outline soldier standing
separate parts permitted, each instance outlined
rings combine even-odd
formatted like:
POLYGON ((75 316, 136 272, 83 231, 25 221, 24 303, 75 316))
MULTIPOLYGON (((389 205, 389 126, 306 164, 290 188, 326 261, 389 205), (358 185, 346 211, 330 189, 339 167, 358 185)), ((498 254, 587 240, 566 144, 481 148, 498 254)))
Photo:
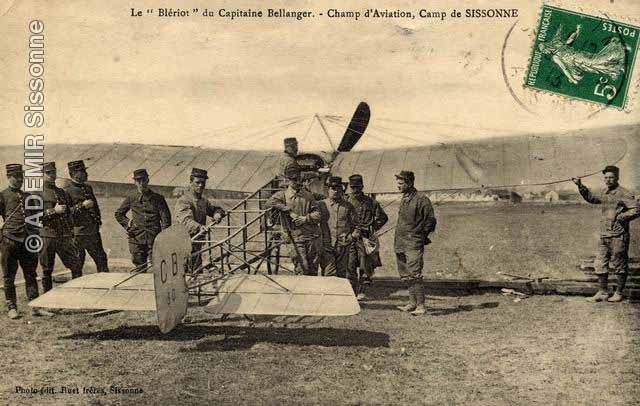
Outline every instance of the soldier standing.
POLYGON ((621 302, 628 272, 628 255, 630 235, 629 230, 629 223, 640 216, 640 209, 637 201, 632 192, 619 185, 619 168, 615 166, 606 166, 603 172, 605 186, 598 195, 592 194, 587 187, 582 184, 579 178, 572 179, 578 188, 581 195, 589 203, 602 205, 600 228, 600 235, 595 262, 595 272, 599 280, 599 291, 588 301, 597 302, 607 300, 611 302, 621 302), (610 266, 615 270, 617 278, 617 288, 614 295, 609 298, 608 285, 608 271, 610 266))
POLYGON ((353 205, 355 209, 355 226, 358 231, 354 240, 355 250, 355 261, 356 265, 359 270, 359 281, 360 291, 358 294, 359 301, 365 299, 364 286, 371 284, 375 267, 381 266, 381 259, 378 251, 371 254, 367 254, 364 243, 363 238, 369 239, 374 237, 375 233, 381 229, 388 221, 388 217, 378 202, 374 199, 364 194, 363 189, 363 177, 357 173, 349 177, 349 186, 352 192, 346 196, 347 201, 353 205))
POLYGON ((40 255, 40 263, 43 270, 43 289, 45 293, 53 288, 53 280, 52 276, 55 263, 56 253, 66 268, 70 269, 72 278, 82 277, 82 270, 80 266, 78 250, 73 239, 73 224, 71 213, 72 201, 68 193, 62 189, 56 186, 57 173, 55 162, 48 162, 43 164, 42 168, 44 175, 44 187, 42 193, 43 205, 42 228, 40 234, 43 241, 43 245, 40 255))
POLYGON ((138 169, 133 172, 133 177, 137 190, 125 198, 115 213, 115 217, 119 224, 126 230, 128 237, 129 249, 132 256, 132 261, 135 266, 143 265, 150 259, 154 241, 157 235, 163 230, 171 226, 171 214, 164 197, 148 188, 149 176, 146 169, 138 169), (131 220, 127 216, 128 211, 132 211, 131 220))
MULTIPOLYGON (((29 235, 37 234, 37 227, 26 224, 26 218, 33 213, 24 206, 29 195, 21 191, 23 180, 23 172, 21 164, 7 164, 6 172, 10 186, 0 193, 0 214, 3 219, 4 223, 1 229, 0 242, 0 264, 3 274, 5 298, 8 311, 8 318, 13 319, 18 318, 16 289, 15 280, 19 264, 22 269, 24 277, 27 297, 29 301, 33 300, 38 297, 37 271, 38 257, 36 253, 27 249, 25 241, 29 235)), ((34 316, 52 316, 52 313, 36 308, 32 308, 30 313, 34 316)))
POLYGON ((338 276, 349 280, 355 292, 358 292, 358 280, 356 272, 354 239, 359 235, 359 231, 354 227, 355 209, 349 202, 344 199, 344 186, 340 177, 331 176, 328 180, 328 198, 318 203, 321 214, 321 223, 323 255, 322 268, 324 276, 338 276))
POLYGON ((298 168, 290 167, 285 173, 287 188, 272 195, 266 203, 266 207, 273 209, 279 213, 280 222, 285 234, 285 240, 291 244, 292 251, 291 255, 294 262, 296 274, 300 274, 316 276, 321 252, 321 234, 319 225, 321 216, 317 203, 311 193, 303 189, 298 168))
POLYGON ((402 194, 395 233, 394 244, 398 269, 401 278, 408 283, 410 303, 404 306, 398 306, 399 309, 416 315, 425 314, 424 303, 425 299, 422 270, 424 263, 424 246, 430 244, 429 234, 435 230, 436 220, 431 202, 427 196, 417 191, 414 186, 415 176, 412 171, 401 171, 396 177, 398 189, 402 194))
POLYGON ((84 264, 87 251, 96 264, 97 272, 109 272, 108 267, 107 256, 103 247, 100 231, 100 226, 102 225, 100 209, 92 187, 86 183, 88 175, 84 162, 81 160, 77 161, 72 161, 67 164, 72 183, 65 190, 71 198, 72 204, 71 209, 74 225, 74 239, 79 251, 79 262, 81 270, 84 264))
MULTIPOLYGON (((178 200, 176 204, 176 214, 178 223, 185 225, 192 239, 198 235, 202 240, 206 239, 206 220, 207 216, 212 217, 214 223, 219 223, 225 214, 223 209, 213 204, 203 195, 208 177, 208 171, 197 168, 192 168, 190 179, 190 187, 178 200)), ((204 243, 196 241, 192 241, 192 263, 191 272, 197 271, 202 262, 201 253, 195 253, 202 249, 204 243)))

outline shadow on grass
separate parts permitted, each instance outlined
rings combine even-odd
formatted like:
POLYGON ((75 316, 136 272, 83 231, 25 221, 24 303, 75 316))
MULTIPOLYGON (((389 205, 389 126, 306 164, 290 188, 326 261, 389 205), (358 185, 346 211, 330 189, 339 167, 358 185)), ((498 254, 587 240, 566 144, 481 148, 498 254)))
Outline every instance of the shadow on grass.
POLYGON ((200 342, 193 348, 181 350, 187 352, 247 350, 257 343, 286 344, 303 346, 314 345, 332 347, 389 347, 389 336, 384 333, 364 330, 333 328, 290 328, 268 327, 217 326, 195 325, 181 325, 168 334, 162 334, 156 326, 122 326, 114 329, 85 333, 78 333, 62 337, 62 339, 77 340, 89 339, 98 340, 138 340, 161 341, 196 341, 212 336, 223 336, 222 340, 218 338, 200 342))
MULTIPOLYGON (((435 308, 431 307, 428 302, 430 300, 428 297, 426 306, 427 310, 427 315, 438 316, 442 316, 462 312, 468 312, 479 309, 497 308, 500 304, 497 302, 487 302, 475 305, 460 305, 453 307, 440 308, 442 307, 435 308)), ((384 310, 397 310, 397 304, 381 303, 374 303, 360 302, 361 306, 365 309, 384 310)))

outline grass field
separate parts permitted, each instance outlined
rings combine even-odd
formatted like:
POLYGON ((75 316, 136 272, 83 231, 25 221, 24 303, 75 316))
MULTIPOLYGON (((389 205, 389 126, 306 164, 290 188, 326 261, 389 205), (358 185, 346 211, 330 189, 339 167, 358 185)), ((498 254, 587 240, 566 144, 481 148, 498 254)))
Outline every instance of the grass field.
MULTIPOLYGON (((470 278, 499 279, 504 272, 522 275, 545 276, 559 278, 578 275, 577 267, 582 260, 594 252, 597 235, 599 217, 599 207, 579 204, 561 205, 523 204, 513 205, 505 203, 493 204, 455 204, 436 205, 436 214, 438 218, 438 230, 432 235, 433 244, 427 247, 425 274, 426 278, 470 278)), ((104 223, 102 234, 104 244, 111 258, 130 258, 124 231, 112 216, 121 199, 110 198, 100 200, 104 223)), ((383 236, 381 246, 384 267, 378 270, 378 276, 397 276, 393 251, 393 230, 383 236)), ((389 225, 395 224, 397 216, 397 204, 392 204, 385 209, 390 217, 389 225)), ((633 238, 632 251, 637 253, 637 238, 633 238)), ((219 203, 227 208, 232 206, 232 200, 219 203)), ((169 206, 173 209, 176 200, 168 199, 169 206)), ((634 237, 640 227, 634 227, 634 237)))
MULTIPOLYGON (((376 288, 358 316, 318 320, 259 319, 252 325, 240 317, 223 322, 195 307, 190 310, 187 322, 166 336, 155 328, 155 313, 121 313, 96 319, 88 314, 61 314, 50 320, 26 316, 14 322, 0 316, 0 357, 0 404, 15 405, 45 404, 70 405, 245 404, 249 405, 312 404, 428 404, 516 405, 587 404, 630 405, 640 402, 640 307, 637 303, 591 304, 578 297, 534 296, 515 303, 513 298, 496 294, 458 296, 453 292, 428 293, 428 315, 415 318, 394 309, 405 299, 403 291, 386 291, 376 288), (24 394, 15 388, 51 388, 55 393, 24 394), (111 393, 111 385, 144 391, 138 394, 111 393), (82 394, 84 388, 106 394, 82 394)), ((428 250, 427 273, 428 278, 499 277, 498 272, 558 276, 575 268, 581 258, 591 255, 597 224, 597 209, 587 206, 500 205, 496 206, 438 205, 439 227, 428 250)), ((105 220, 103 238, 112 258, 127 256, 126 240, 111 216, 116 200, 101 202, 105 220)), ((384 273, 393 274, 392 233, 386 234, 383 243, 384 273)), ((19 302, 24 310, 24 292, 19 288, 19 302)), ((395 207, 387 209, 394 219, 395 207)))

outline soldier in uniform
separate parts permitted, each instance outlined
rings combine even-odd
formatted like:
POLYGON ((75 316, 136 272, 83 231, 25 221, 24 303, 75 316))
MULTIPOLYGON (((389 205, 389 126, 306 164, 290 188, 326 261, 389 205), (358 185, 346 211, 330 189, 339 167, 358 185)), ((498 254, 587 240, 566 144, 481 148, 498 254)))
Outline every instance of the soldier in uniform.
POLYGON ((312 194, 304 190, 301 182, 299 169, 291 166, 285 173, 287 188, 272 195, 266 203, 266 207, 271 208, 279 213, 279 217, 286 241, 291 244, 291 255, 293 259, 296 273, 300 274, 316 276, 321 253, 321 234, 319 224, 322 217, 317 204, 312 194))
POLYGON ((619 302, 623 300, 623 292, 626 282, 628 270, 628 255, 630 235, 629 230, 629 223, 640 216, 640 208, 638 202, 632 192, 619 185, 619 168, 615 166, 606 166, 603 171, 605 187, 597 194, 591 193, 589 189, 581 183, 579 178, 573 179, 584 199, 591 204, 598 204, 602 206, 600 226, 600 237, 596 254, 595 267, 595 273, 598 277, 600 287, 597 293, 588 300, 595 302, 607 300, 611 302, 619 302), (613 268, 617 277, 617 288, 613 296, 609 298, 608 285, 608 273, 609 267, 613 268))
POLYGON ((133 172, 133 177, 137 190, 125 198, 115 213, 115 217, 119 224, 126 230, 128 237, 129 249, 132 256, 132 261, 135 266, 143 265, 150 259, 154 241, 157 235, 163 230, 171 226, 171 213, 164 197, 148 188, 149 176, 146 169, 138 169, 133 172), (127 216, 128 211, 132 211, 131 220, 127 216))
POLYGON ((344 197, 344 186, 340 177, 332 176, 328 179, 328 198, 318 203, 321 214, 321 223, 323 255, 321 264, 324 276, 338 276, 349 280, 355 292, 358 292, 358 280, 356 271, 354 238, 358 237, 359 231, 354 227, 355 209, 344 197))
POLYGON ((281 178, 285 178, 285 172, 290 168, 299 168, 296 158, 298 154, 298 143, 296 137, 284 138, 284 152, 278 162, 277 171, 274 175, 281 178))
POLYGON ((378 202, 374 199, 368 196, 363 193, 363 177, 357 173, 349 177, 349 186, 352 192, 346 196, 346 200, 354 206, 355 210, 354 222, 357 232, 354 240, 354 244, 356 249, 355 256, 355 261, 356 265, 359 270, 359 282, 360 290, 358 294, 358 299, 361 300, 365 299, 364 286, 371 284, 375 267, 381 266, 381 259, 377 251, 369 255, 365 249, 363 238, 371 239, 387 222, 388 217, 378 202))
POLYGON ((301 179, 303 184, 303 189, 308 192, 312 194, 315 200, 320 201, 326 199, 325 195, 318 193, 314 192, 311 185, 319 178, 318 174, 314 172, 308 172, 301 175, 301 179))
POLYGON ((399 191, 403 194, 400 204, 394 242, 398 271, 402 280, 407 282, 410 299, 410 303, 404 306, 398 306, 399 309, 416 315, 425 314, 424 303, 425 299, 422 270, 424 263, 424 247, 430 243, 429 234, 435 230, 436 220, 432 204, 427 196, 417 191, 414 186, 415 176, 412 171, 401 171, 400 174, 395 175, 399 191))
POLYGON ((107 256, 103 246, 100 231, 100 226, 102 225, 100 209, 95 195, 91 186, 86 183, 88 176, 84 162, 81 160, 77 161, 72 161, 67 164, 71 181, 70 185, 65 188, 72 200, 71 212, 74 224, 74 239, 79 251, 79 262, 82 270, 84 264, 87 251, 96 264, 97 272, 108 272, 107 256))
POLYGON ((70 269, 72 278, 82 277, 82 269, 80 265, 78 249, 73 239, 73 222, 71 214, 72 202, 71 198, 67 192, 56 186, 57 173, 55 162, 43 163, 42 169, 44 174, 44 185, 42 193, 43 204, 42 227, 40 234, 43 240, 43 245, 40 255, 40 263, 43 270, 43 289, 45 293, 53 288, 53 280, 52 276, 56 253, 66 268, 70 269))
MULTIPOLYGON (((25 205, 28 195, 21 191, 23 180, 23 172, 21 164, 7 164, 6 172, 10 186, 0 193, 0 214, 3 219, 4 223, 1 229, 0 242, 0 264, 3 274, 5 299, 9 318, 14 319, 18 318, 16 289, 15 280, 19 264, 24 276, 27 298, 31 301, 38 297, 37 271, 38 255, 27 248, 25 241, 29 235, 35 235, 38 231, 34 225, 30 226, 26 221, 27 217, 36 213, 32 210, 28 210, 25 205)), ((33 316, 52 316, 52 313, 36 308, 32 308, 31 312, 33 316)))
MULTIPOLYGON (((214 223, 219 223, 225 214, 223 209, 213 204, 203 195, 208 177, 207 171, 199 168, 192 168, 190 179, 190 188, 178 200, 176 204, 176 215, 178 223, 185 225, 192 239, 199 234, 199 239, 205 240, 207 236, 206 218, 208 216, 212 218, 214 223)), ((196 241, 192 241, 192 265, 191 270, 196 271, 201 265, 202 260, 200 253, 194 254, 202 249, 203 243, 196 241)))

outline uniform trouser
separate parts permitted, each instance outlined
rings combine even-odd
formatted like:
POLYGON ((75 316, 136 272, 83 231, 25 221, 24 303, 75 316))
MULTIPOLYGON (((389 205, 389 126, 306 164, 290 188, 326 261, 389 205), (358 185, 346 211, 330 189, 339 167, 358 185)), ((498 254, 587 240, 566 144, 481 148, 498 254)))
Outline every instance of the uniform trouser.
POLYGON ((375 269, 372 255, 367 255, 364 245, 362 240, 357 240, 355 244, 354 254, 355 258, 354 262, 359 271, 359 283, 364 284, 372 283, 371 282, 375 269))
POLYGON ((299 275, 304 275, 317 276, 319 263, 320 263, 322 247, 320 237, 308 240, 291 242, 288 243, 290 249, 289 253, 293 261, 295 268, 295 273, 299 275))
POLYGON ((356 287, 358 284, 357 265, 355 261, 356 259, 356 252, 354 244, 349 244, 343 246, 339 245, 333 246, 323 246, 323 259, 322 263, 324 276, 335 276, 348 279, 352 286, 356 287))
POLYGON ((37 273, 38 257, 36 253, 31 253, 25 248, 24 243, 11 240, 4 237, 0 243, 0 264, 3 274, 5 298, 8 309, 16 308, 17 301, 15 283, 15 279, 19 265, 22 269, 25 282, 26 292, 28 299, 32 300, 38 297, 37 273))
POLYGON ((46 292, 53 288, 53 283, 52 276, 55 262, 56 253, 65 267, 71 270, 72 279, 82 276, 82 270, 79 264, 79 251, 73 239, 68 237, 43 237, 43 245, 39 256, 40 262, 43 272, 43 291, 46 292))
POLYGON ((204 243, 192 243, 192 247, 191 264, 190 269, 187 271, 192 272, 193 272, 199 268, 201 266, 202 262, 202 253, 194 254, 195 253, 199 251, 204 247, 204 243))
POLYGON ((623 233, 622 235, 614 237, 600 237, 597 249, 595 263, 594 261, 595 274, 608 274, 609 268, 610 267, 618 274, 627 274, 628 270, 629 233, 623 233))
POLYGON ((132 262, 136 267, 140 265, 144 264, 151 259, 153 243, 141 242, 137 242, 130 239, 128 243, 130 252, 132 256, 132 262))
POLYGON ((79 251, 79 265, 82 270, 84 266, 86 254, 87 251, 95 263, 97 268, 97 272, 109 272, 108 265, 107 255, 103 247, 101 236, 99 232, 94 234, 84 235, 76 235, 74 238, 79 251))
POLYGON ((402 252, 396 252, 396 256, 398 272, 402 280, 409 281, 413 280, 418 281, 422 280, 423 277, 422 272, 424 264, 424 248, 419 249, 407 249, 402 252))

